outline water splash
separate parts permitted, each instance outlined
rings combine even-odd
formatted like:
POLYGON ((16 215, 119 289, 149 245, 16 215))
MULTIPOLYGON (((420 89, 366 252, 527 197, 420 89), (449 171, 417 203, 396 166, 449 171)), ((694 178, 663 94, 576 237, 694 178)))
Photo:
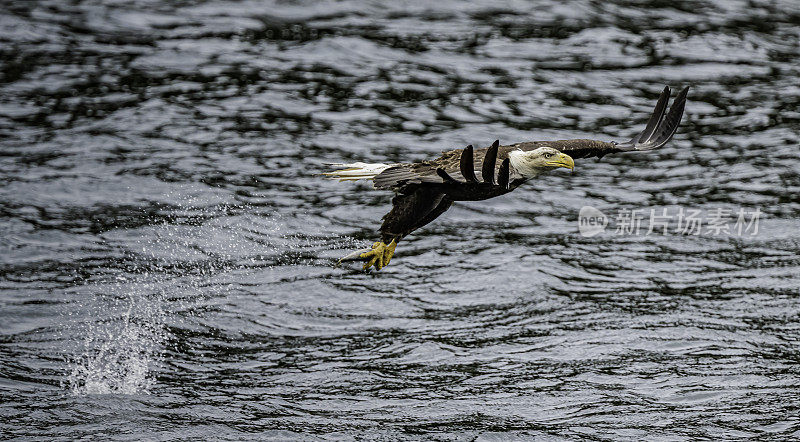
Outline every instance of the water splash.
POLYGON ((66 382, 68 389, 75 395, 100 394, 149 394, 154 383, 153 366, 159 364, 166 334, 164 327, 167 312, 164 306, 164 292, 158 288, 158 284, 131 282, 120 276, 114 284, 108 285, 106 293, 94 293, 82 308, 93 313, 89 316, 83 317, 76 327, 84 338, 74 355, 68 359, 70 369, 66 382))
POLYGON ((158 360, 156 345, 161 341, 146 329, 130 322, 125 322, 121 330, 117 332, 104 331, 90 339, 89 346, 95 343, 90 341, 99 341, 99 346, 95 351, 81 356, 71 364, 71 372, 67 381, 73 394, 79 395, 94 394, 149 394, 153 383, 150 365, 158 360))
POLYGON ((170 340, 169 328, 187 328, 202 315, 202 311, 208 304, 222 302, 237 285, 225 275, 241 270, 310 264, 319 260, 319 245, 326 251, 354 246, 353 238, 321 235, 308 228, 300 235, 294 218, 261 213, 246 205, 221 204, 173 194, 168 198, 181 204, 167 208, 168 213, 148 225, 129 229, 115 229, 104 234, 109 246, 121 251, 119 258, 107 271, 115 274, 77 289, 70 310, 81 313, 72 314, 72 329, 64 335, 84 337, 68 358, 69 367, 66 386, 74 394, 149 394, 155 386, 155 378, 170 340))

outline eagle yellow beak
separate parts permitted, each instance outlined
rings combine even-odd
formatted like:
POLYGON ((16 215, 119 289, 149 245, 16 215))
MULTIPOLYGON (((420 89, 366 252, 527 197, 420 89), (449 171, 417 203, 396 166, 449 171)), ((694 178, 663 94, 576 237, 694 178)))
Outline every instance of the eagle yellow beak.
POLYGON ((570 156, 563 153, 560 153, 556 159, 546 162, 545 165, 553 167, 563 167, 572 170, 574 169, 574 160, 570 156))

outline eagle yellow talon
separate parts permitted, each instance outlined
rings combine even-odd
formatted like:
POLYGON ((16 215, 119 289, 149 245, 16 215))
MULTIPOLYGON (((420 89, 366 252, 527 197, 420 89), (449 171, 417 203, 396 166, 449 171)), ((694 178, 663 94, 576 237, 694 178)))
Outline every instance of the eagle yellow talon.
POLYGON ((366 270, 375 265, 376 270, 379 270, 388 265, 393 255, 397 245, 395 240, 392 240, 388 245, 381 241, 375 242, 372 246, 372 250, 366 252, 360 255, 361 258, 368 259, 368 261, 364 264, 363 269, 366 270))
POLYGON ((384 264, 382 265, 386 266, 390 263, 391 259, 392 258, 396 248, 397 244, 395 240, 392 240, 388 246, 386 246, 383 259, 384 259, 384 264))

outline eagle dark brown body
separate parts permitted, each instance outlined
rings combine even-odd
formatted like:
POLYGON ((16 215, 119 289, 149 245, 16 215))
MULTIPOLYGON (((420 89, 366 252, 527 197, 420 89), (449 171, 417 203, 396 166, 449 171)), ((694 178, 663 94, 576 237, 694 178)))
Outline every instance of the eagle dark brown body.
POLYGON ((645 151, 659 148, 668 142, 676 132, 683 114, 688 87, 679 93, 670 109, 666 112, 670 89, 665 87, 644 130, 628 142, 620 143, 583 139, 523 142, 500 147, 498 141, 488 148, 475 149, 471 146, 444 152, 439 158, 427 161, 389 165, 356 163, 350 168, 325 174, 343 180, 372 179, 376 188, 396 191, 392 209, 383 219, 380 242, 376 242, 370 250, 349 255, 341 260, 368 260, 365 269, 374 264, 378 269, 388 264, 397 242, 410 233, 434 220, 448 209, 454 201, 479 201, 509 193, 535 175, 524 175, 523 170, 513 163, 519 152, 534 156, 543 151, 553 151, 568 159, 570 169, 574 159, 595 157, 600 158, 608 154, 633 151, 645 151))
MULTIPOLYGON (((472 149, 470 145, 465 149, 457 149, 444 152, 440 157, 434 160, 411 163, 398 164, 382 172, 374 178, 374 188, 383 189, 401 190, 407 184, 438 184, 443 183, 442 176, 436 171, 442 169, 452 177, 462 172, 461 167, 462 155, 472 149)), ((607 154, 621 151, 615 143, 584 139, 575 139, 571 140, 523 142, 505 146, 496 146, 495 174, 498 174, 503 161, 509 157, 509 152, 516 150, 530 151, 543 146, 552 147, 569 155, 574 159, 593 157, 601 157, 607 154)), ((486 154, 495 146, 473 150, 473 170, 482 171, 486 154)), ((455 201, 471 201, 486 199, 467 197, 455 201)), ((462 179, 457 184, 470 184, 467 179, 459 176, 457 180, 462 179)))
POLYGON ((554 148, 569 155, 573 158, 598 157, 617 151, 615 143, 577 139, 571 140, 524 142, 501 147, 497 141, 492 147, 473 150, 472 170, 481 170, 481 181, 466 178, 470 171, 463 171, 461 166, 463 155, 473 149, 470 145, 465 149, 446 151, 437 160, 395 165, 375 177, 374 186, 379 189, 393 189, 399 193, 393 200, 393 209, 386 215, 380 229, 382 242, 389 244, 392 240, 396 241, 432 221, 451 206, 454 201, 481 201, 509 193, 528 180, 512 172, 508 165, 509 152, 516 150, 529 151, 545 146, 554 148), (492 164, 486 164, 487 153, 492 164), (490 174, 483 174, 483 170, 490 170, 490 174))

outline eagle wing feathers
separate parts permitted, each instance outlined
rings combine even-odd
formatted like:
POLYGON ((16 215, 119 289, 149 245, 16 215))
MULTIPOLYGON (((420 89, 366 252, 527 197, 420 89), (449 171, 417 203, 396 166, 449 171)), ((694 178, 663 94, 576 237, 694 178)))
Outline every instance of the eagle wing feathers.
POLYGON ((499 146, 499 141, 495 141, 489 148, 474 149, 471 144, 465 148, 446 151, 436 160, 392 165, 373 179, 375 188, 401 190, 408 185, 429 183, 440 184, 457 182, 466 183, 479 183, 475 171, 480 171, 483 183, 502 182, 506 186, 515 179, 514 170, 507 165, 508 153, 514 150, 530 151, 545 146, 553 148, 565 153, 575 159, 596 157, 600 158, 611 153, 652 150, 661 147, 671 140, 677 130, 683 114, 689 87, 685 87, 676 97, 667 113, 667 105, 670 94, 670 89, 667 85, 662 92, 644 130, 627 142, 622 143, 583 139, 524 142, 506 146, 499 146))

